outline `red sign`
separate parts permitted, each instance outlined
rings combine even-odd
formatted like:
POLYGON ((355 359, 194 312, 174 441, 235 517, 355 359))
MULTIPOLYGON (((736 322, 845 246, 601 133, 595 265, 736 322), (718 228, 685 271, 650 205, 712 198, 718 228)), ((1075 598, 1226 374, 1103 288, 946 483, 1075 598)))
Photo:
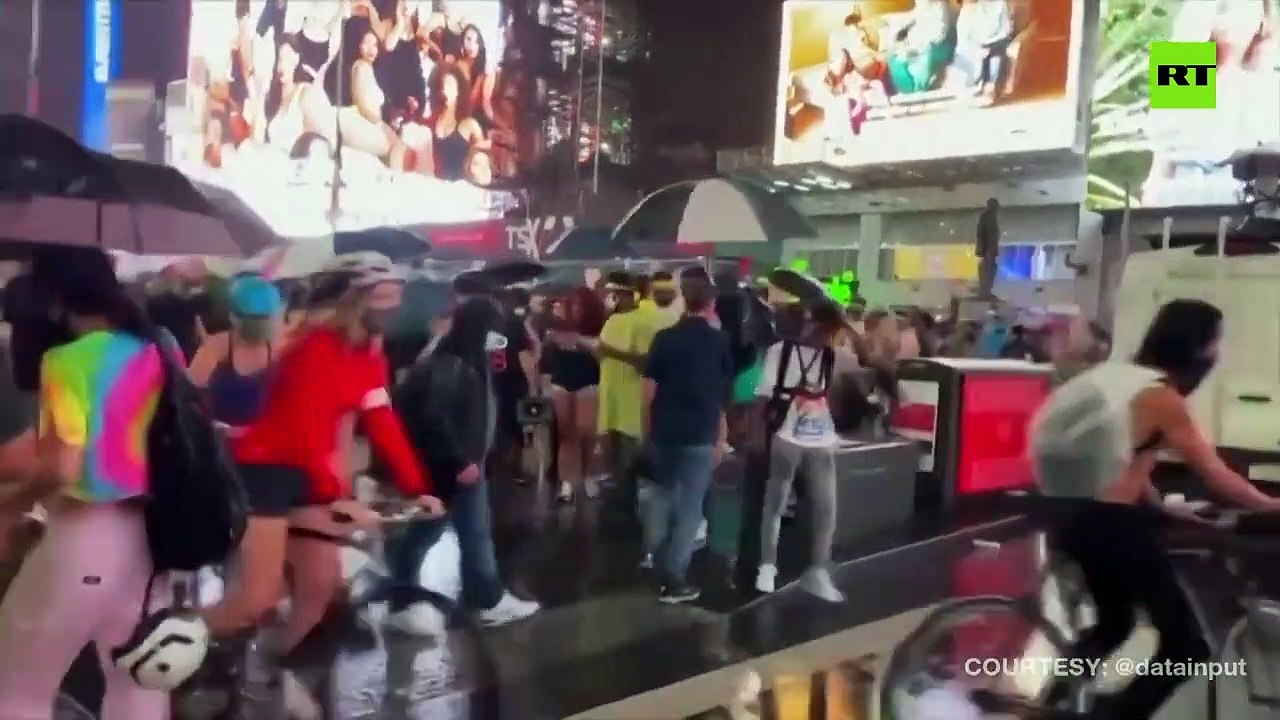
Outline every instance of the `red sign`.
POLYGON ((478 256, 501 255, 507 253, 506 223, 501 220, 493 220, 472 223, 428 226, 426 230, 427 238, 433 249, 455 249, 468 251, 478 256))
POLYGON ((1034 480, 1032 468, 1027 452, 1029 428, 1034 415, 1050 392, 1049 377, 1025 374, 970 373, 964 377, 959 428, 960 443, 955 492, 957 496, 1032 486, 1034 480))

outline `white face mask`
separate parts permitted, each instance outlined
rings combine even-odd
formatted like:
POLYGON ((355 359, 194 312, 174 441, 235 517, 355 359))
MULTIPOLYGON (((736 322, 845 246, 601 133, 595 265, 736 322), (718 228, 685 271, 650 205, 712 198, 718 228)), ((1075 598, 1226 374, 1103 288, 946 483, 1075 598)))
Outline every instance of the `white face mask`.
POLYGON ((492 352, 505 349, 508 344, 508 339, 503 335, 493 331, 489 331, 486 336, 485 349, 488 352, 492 352))

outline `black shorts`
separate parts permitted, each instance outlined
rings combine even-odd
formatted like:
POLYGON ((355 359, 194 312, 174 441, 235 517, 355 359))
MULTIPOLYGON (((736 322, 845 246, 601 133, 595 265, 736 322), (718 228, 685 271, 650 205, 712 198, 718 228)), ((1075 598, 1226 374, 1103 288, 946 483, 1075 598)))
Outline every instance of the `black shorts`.
POLYGON ((254 516, 271 517, 283 517, 288 515, 295 509, 309 505, 309 479, 302 469, 293 466, 277 465, 240 465, 238 469, 242 483, 248 497, 250 514, 254 516))

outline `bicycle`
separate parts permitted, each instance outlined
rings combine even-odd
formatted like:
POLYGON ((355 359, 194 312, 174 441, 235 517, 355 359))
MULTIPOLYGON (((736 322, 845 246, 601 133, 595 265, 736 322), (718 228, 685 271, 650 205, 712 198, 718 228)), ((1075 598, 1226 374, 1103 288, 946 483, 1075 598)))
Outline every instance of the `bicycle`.
MULTIPOLYGON (((385 658, 388 646, 379 629, 379 619, 370 609, 386 601, 394 588, 384 556, 386 530, 402 528, 412 522, 445 522, 444 518, 425 515, 421 507, 408 501, 374 501, 362 503, 379 516, 378 530, 358 529, 354 515, 340 511, 331 512, 327 523, 290 528, 290 535, 334 543, 341 549, 344 574, 348 590, 342 618, 317 632, 303 644, 309 644, 320 637, 324 647, 316 654, 329 659, 323 663, 308 662, 299 674, 313 676, 320 693, 307 693, 316 701, 318 716, 334 717, 333 710, 347 699, 340 696, 343 654, 377 651, 385 658)), ((195 692, 196 700, 184 703, 183 720, 199 718, 277 719, 285 717, 281 671, 267 658, 262 628, 244 643, 243 651, 231 653, 228 666, 220 669, 215 687, 195 692), (229 684, 235 690, 229 693, 222 689, 229 684)), ((473 647, 480 648, 479 659, 480 690, 475 694, 484 709, 496 705, 497 671, 491 657, 483 649, 481 631, 451 597, 443 593, 416 586, 411 590, 415 602, 427 602, 445 616, 445 626, 461 627, 473 647)))
MULTIPOLYGON (((1080 632, 1090 625, 1092 608, 1075 569, 1063 559, 1042 553, 1043 563, 1039 591, 1023 597, 985 596, 956 599, 936 608, 898 644, 890 658, 880 689, 880 709, 883 720, 920 720, 935 707, 947 717, 1034 717, 1047 712, 1048 678, 1001 674, 984 688, 967 687, 979 672, 956 672, 959 663, 1066 657, 1080 632), (951 634, 973 626, 972 636, 982 640, 977 647, 956 647, 951 634), (995 646, 985 632, 994 629, 1012 630, 1010 645, 995 646)), ((1211 539, 1204 537, 1169 550, 1171 556, 1213 560, 1244 585, 1239 616, 1212 659, 1220 662, 1232 653, 1262 655, 1247 664, 1262 669, 1280 659, 1280 601, 1260 589, 1247 558, 1280 551, 1280 516, 1222 510, 1208 504, 1191 505, 1211 539), (1269 538, 1270 547, 1251 546, 1244 540, 1249 536, 1269 538)), ((1087 712, 1102 679, 1082 675, 1067 680, 1068 712, 1087 712)), ((1256 687, 1251 674, 1246 680, 1251 704, 1280 711, 1280 692, 1269 693, 1256 687)), ((1207 718, 1217 720, 1219 713, 1217 677, 1209 679, 1207 718)), ((1190 595, 1207 640, 1213 638, 1199 611, 1198 593, 1190 595)), ((988 667, 1008 670, 1004 663, 988 667)))

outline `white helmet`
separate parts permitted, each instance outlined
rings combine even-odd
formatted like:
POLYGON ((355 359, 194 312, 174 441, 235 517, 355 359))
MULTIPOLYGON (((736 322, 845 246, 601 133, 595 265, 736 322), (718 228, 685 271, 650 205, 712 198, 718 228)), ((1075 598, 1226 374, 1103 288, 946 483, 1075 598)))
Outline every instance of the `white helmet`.
POLYGON ((194 609, 166 609, 145 615, 127 642, 111 651, 111 659, 116 668, 127 674, 141 687, 152 690, 172 691, 188 680, 202 665, 209 646, 209 629, 194 609))
POLYGON ((388 257, 376 252, 360 252, 335 256, 321 271, 321 275, 331 274, 349 276, 350 287, 369 287, 387 282, 406 282, 407 274, 404 269, 396 265, 388 257))

